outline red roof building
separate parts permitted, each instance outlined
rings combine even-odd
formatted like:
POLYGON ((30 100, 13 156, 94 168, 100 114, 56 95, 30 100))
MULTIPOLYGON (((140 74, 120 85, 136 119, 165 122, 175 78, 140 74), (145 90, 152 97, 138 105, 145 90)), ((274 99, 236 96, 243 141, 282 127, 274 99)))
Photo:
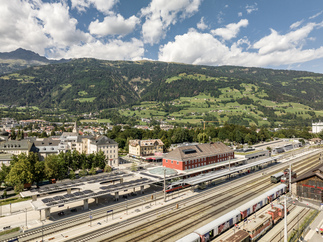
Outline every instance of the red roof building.
POLYGON ((186 170, 225 161, 227 160, 234 159, 234 151, 222 143, 220 142, 214 142, 216 143, 211 142, 211 143, 183 146, 176 149, 167 154, 163 159, 163 166, 169 168, 179 170, 186 170))

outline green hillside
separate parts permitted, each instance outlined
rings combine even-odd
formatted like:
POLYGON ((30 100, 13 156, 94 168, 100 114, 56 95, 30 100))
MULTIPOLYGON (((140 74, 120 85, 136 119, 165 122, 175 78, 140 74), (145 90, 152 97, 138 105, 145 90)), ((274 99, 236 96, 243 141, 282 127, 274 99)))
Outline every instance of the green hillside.
POLYGON ((238 123, 243 124, 269 125, 289 122, 309 123, 311 119, 320 118, 323 101, 323 75, 308 72, 227 66, 217 67, 189 65, 149 61, 106 61, 86 58, 73 60, 67 63, 46 65, 33 67, 14 73, 0 76, 0 105, 35 106, 41 109, 62 110, 75 113, 93 112, 111 108, 118 108, 120 115, 135 117, 149 117, 175 120, 179 122, 199 123, 200 120, 238 123))

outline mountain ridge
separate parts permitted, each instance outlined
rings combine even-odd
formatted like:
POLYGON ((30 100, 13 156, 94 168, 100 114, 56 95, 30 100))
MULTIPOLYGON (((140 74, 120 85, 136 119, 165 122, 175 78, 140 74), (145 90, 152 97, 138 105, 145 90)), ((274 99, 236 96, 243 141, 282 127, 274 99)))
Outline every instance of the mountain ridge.
POLYGON ((21 48, 19 48, 15 50, 10 52, 0 52, 0 75, 3 74, 12 73, 16 71, 22 70, 30 67, 35 66, 51 64, 64 63, 69 61, 71 61, 67 59, 55 60, 51 60, 32 51, 21 48))

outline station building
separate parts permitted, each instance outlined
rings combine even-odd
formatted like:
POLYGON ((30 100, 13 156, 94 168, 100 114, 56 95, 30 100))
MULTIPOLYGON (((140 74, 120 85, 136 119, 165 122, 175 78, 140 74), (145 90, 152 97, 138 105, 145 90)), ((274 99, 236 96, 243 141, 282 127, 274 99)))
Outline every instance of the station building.
POLYGON ((179 170, 187 170, 212 164, 229 160, 234 159, 234 151, 221 142, 216 142, 214 143, 213 142, 209 143, 183 146, 175 149, 166 155, 163 159, 163 166, 169 168, 179 170))

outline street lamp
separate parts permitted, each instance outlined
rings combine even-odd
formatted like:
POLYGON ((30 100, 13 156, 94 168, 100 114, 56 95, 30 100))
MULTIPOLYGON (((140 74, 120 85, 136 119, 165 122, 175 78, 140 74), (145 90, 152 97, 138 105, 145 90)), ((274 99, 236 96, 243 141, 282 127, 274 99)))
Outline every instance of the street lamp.
POLYGON ((44 241, 43 235, 44 237, 43 230, 43 226, 44 224, 42 220, 41 219, 42 225, 42 242, 44 241))
POLYGON ((287 242, 287 235, 288 237, 287 232, 287 197, 285 194, 284 205, 284 242, 287 242))
POLYGON ((90 221, 90 228, 92 225, 92 220, 91 209, 89 209, 90 211, 90 217, 89 215, 90 221))
POLYGON ((128 216, 128 200, 126 199, 125 198, 126 202, 126 213, 128 216))
POLYGON ((27 208, 25 208, 25 226, 27 229, 27 208))

